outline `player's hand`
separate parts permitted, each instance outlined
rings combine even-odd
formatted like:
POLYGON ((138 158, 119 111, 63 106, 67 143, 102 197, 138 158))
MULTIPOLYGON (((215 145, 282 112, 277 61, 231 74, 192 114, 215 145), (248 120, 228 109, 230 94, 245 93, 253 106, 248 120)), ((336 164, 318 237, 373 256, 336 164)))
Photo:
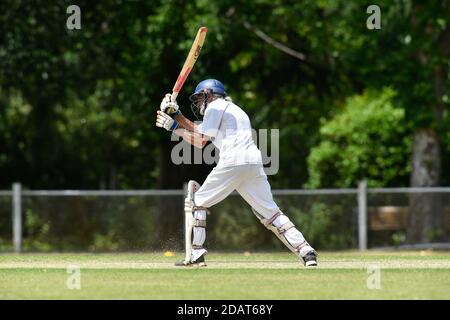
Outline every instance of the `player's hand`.
POLYGON ((156 126, 159 127, 163 128, 169 131, 173 131, 174 130, 178 127, 178 123, 171 117, 165 113, 161 111, 157 111, 157 113, 156 126))
POLYGON ((172 101, 172 96, 169 92, 168 94, 166 94, 162 101, 160 105, 160 110, 165 113, 172 116, 178 115, 180 111, 179 112, 179 107, 176 101, 172 101))

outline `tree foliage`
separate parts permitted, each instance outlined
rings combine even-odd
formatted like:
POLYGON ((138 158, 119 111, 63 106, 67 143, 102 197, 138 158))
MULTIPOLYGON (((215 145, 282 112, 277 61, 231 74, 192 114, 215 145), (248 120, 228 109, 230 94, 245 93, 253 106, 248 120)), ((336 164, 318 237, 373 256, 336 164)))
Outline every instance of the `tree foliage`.
POLYGON ((410 172, 409 158, 411 150, 411 139, 405 123, 405 111, 401 108, 395 107, 393 102, 395 94, 393 90, 387 88, 382 91, 367 91, 360 95, 354 96, 348 99, 345 106, 341 112, 333 118, 323 123, 320 129, 320 142, 317 146, 312 148, 308 158, 309 178, 308 186, 313 188, 330 187, 356 187, 360 180, 366 179, 369 187, 402 186, 407 186, 410 172))
MULTIPOLYGON (((68 30, 65 26, 69 1, 28 1, 8 0, 0 2, 0 161, 1 186, 8 189, 13 181, 21 181, 30 188, 180 188, 183 182, 191 178, 202 180, 210 170, 207 166, 174 166, 170 160, 171 144, 167 133, 154 127, 154 113, 163 95, 171 89, 199 26, 206 25, 209 31, 203 51, 178 100, 185 115, 191 117, 187 97, 197 82, 205 78, 220 78, 233 98, 249 115, 255 128, 280 129, 280 172, 270 179, 274 187, 299 188, 309 179, 307 156, 320 141, 319 128, 323 122, 340 114, 347 97, 387 85, 397 92, 394 103, 405 110, 404 125, 411 129, 432 126, 444 144, 448 142, 446 127, 448 121, 449 7, 448 1, 430 1, 426 3, 410 0, 380 1, 382 30, 366 29, 367 4, 357 1, 231 1, 227 0, 209 1, 78 1, 82 15, 81 30, 68 30), (279 50, 259 36, 261 32, 275 41, 300 53, 305 59, 298 59, 279 50)), ((404 169, 400 169, 398 179, 390 179, 388 184, 404 184, 404 169)), ((443 168, 443 183, 450 181, 450 171, 447 165, 443 168)), ((443 157, 448 160, 449 148, 445 144, 443 157)))
MULTIPOLYGON (((249 115, 255 129, 280 129, 280 171, 269 179, 274 188, 327 187, 355 186, 359 179, 367 178, 370 186, 406 186, 413 160, 410 156, 412 138, 419 132, 430 132, 442 153, 435 163, 443 163, 431 185, 450 184, 449 94, 450 90, 450 0, 378 0, 381 11, 381 30, 369 30, 366 25, 368 3, 363 1, 285 0, 232 1, 228 0, 76 1, 81 10, 81 30, 66 29, 67 7, 75 3, 69 0, 51 1, 2 0, 0 6, 0 189, 9 189, 16 180, 33 189, 86 188, 180 188, 188 179, 203 180, 211 169, 205 165, 174 165, 170 158, 172 146, 167 132, 154 127, 155 114, 161 99, 173 86, 198 28, 204 24, 209 30, 204 48, 178 99, 182 112, 192 119, 187 98, 199 81, 206 78, 218 78, 226 85, 227 91, 249 115), (296 55, 288 54, 279 47, 288 48, 296 55)), ((306 210, 314 211, 318 222, 298 220, 311 227, 315 240, 349 245, 354 239, 329 233, 337 215, 344 217, 346 210, 323 209, 320 204, 306 210), (329 237, 320 236, 325 230, 329 237)), ((160 224, 156 236, 172 237, 176 231, 179 203, 160 200, 154 218, 160 224)), ((117 235, 106 232, 95 241, 104 246, 117 235)), ((84 219, 81 210, 77 218, 84 219)))

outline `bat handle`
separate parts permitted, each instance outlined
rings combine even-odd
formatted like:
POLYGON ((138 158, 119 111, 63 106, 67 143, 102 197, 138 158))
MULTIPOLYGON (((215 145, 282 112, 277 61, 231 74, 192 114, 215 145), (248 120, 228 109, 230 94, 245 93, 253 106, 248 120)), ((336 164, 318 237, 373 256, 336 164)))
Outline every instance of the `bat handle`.
POLYGON ((173 92, 172 95, 172 102, 176 101, 177 95, 178 97, 178 92, 173 92))

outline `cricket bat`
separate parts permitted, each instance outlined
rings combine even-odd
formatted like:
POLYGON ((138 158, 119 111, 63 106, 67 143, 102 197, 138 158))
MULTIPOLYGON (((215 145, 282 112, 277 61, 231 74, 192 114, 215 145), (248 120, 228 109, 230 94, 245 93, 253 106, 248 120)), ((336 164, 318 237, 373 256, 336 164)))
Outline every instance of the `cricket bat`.
POLYGON ((172 90, 172 101, 176 101, 176 99, 187 78, 191 71, 199 55, 205 40, 206 34, 208 30, 206 27, 200 27, 198 31, 195 39, 192 45, 188 55, 186 59, 182 69, 178 77, 172 90))

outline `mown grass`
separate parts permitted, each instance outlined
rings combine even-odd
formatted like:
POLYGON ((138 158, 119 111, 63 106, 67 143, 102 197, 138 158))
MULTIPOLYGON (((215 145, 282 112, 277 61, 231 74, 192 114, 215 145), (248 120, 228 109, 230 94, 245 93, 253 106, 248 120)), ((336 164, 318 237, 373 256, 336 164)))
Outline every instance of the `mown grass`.
POLYGON ((314 269, 305 268, 289 253, 275 253, 246 254, 238 253, 212 253, 207 256, 208 267, 199 269, 193 268, 179 268, 172 266, 175 260, 182 258, 182 252, 168 258, 161 253, 99 254, 49 254, 0 255, 0 299, 222 299, 274 299, 278 300, 291 299, 450 299, 450 254, 429 252, 371 252, 363 254, 356 252, 321 253, 319 257, 319 267, 314 269), (67 272, 68 266, 76 266, 80 268, 80 289, 68 289, 67 282, 72 275, 67 272), (380 275, 378 288, 376 278, 380 275))

